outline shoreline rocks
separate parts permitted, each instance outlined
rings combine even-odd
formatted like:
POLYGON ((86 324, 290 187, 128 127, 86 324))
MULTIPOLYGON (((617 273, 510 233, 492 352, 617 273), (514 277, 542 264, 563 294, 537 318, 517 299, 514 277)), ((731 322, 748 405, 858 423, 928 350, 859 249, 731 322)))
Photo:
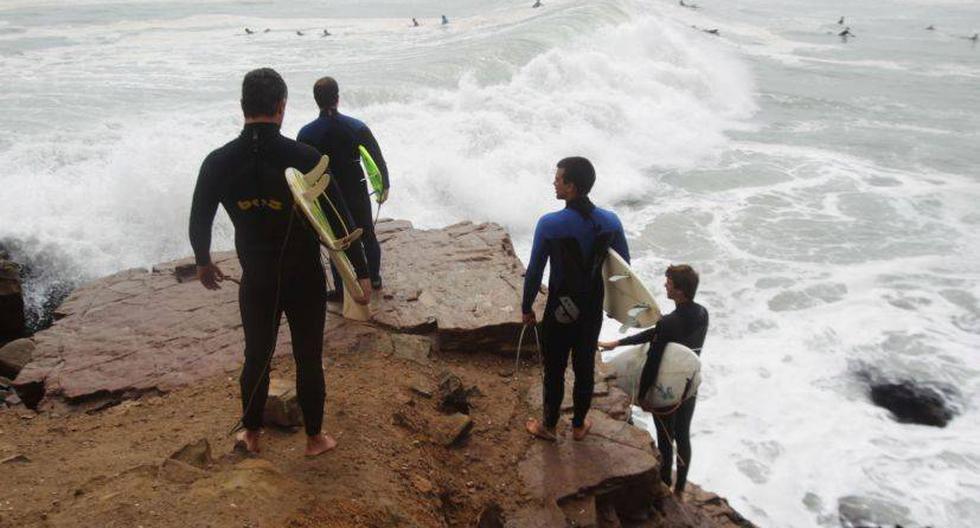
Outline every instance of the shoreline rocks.
POLYGON ((945 427, 955 415, 954 410, 950 407, 940 391, 927 386, 920 385, 908 380, 904 380, 897 383, 880 383, 872 384, 870 394, 872 402, 891 411, 896 420, 901 423, 911 423, 939 427, 945 427))

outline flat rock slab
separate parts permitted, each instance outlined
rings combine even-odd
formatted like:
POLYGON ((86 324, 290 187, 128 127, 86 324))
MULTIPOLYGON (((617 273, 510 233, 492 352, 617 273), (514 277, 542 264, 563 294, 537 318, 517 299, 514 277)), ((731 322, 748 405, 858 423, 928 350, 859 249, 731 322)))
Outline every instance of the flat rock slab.
POLYGON ((649 447, 649 438, 640 441, 632 430, 645 434, 632 426, 611 418, 599 411, 591 411, 589 417, 597 434, 591 434, 581 441, 572 441, 569 436, 564 436, 557 442, 535 441, 517 468, 527 488, 536 494, 538 499, 560 503, 575 496, 609 494, 620 488, 630 487, 632 481, 640 481, 659 470, 658 460, 649 447))
MULTIPOLYGON (((238 307, 238 286, 226 281, 218 291, 207 291, 194 278, 192 259, 183 259, 144 269, 127 270, 77 288, 55 312, 55 325, 35 335, 33 359, 19 374, 14 384, 22 398, 32 407, 40 401, 77 403, 134 397, 144 393, 166 392, 202 379, 239 370, 244 343, 238 307)), ((427 343, 381 337, 391 333, 430 334, 443 349, 489 352, 508 347, 520 331, 519 310, 524 269, 506 232, 499 225, 463 223, 437 230, 417 230, 405 221, 387 221, 377 224, 383 251, 385 288, 372 301, 373 325, 349 322, 328 311, 325 342, 328 348, 380 345, 414 362, 426 362, 427 343)), ((212 258, 228 276, 241 277, 241 268, 233 252, 215 253, 212 258)), ((287 325, 281 325, 277 355, 292 351, 287 325)))

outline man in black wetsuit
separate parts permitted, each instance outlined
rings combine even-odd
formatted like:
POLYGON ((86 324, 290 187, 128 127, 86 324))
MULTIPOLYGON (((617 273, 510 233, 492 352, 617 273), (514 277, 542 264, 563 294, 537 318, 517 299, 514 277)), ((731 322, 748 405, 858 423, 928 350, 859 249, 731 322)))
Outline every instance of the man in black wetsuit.
POLYGON ((550 259, 549 291, 542 322, 544 371, 543 388, 543 420, 531 419, 526 424, 527 431, 539 438, 554 441, 564 392, 564 377, 570 353, 575 377, 573 392, 574 413, 572 420, 573 438, 581 441, 588 433, 592 423, 585 418, 590 408, 594 384, 595 345, 601 328, 604 285, 600 270, 610 247, 628 261, 629 253, 621 222, 613 212, 596 207, 587 196, 595 181, 595 171, 590 161, 582 157, 569 157, 558 162, 554 183, 556 198, 567 202, 564 209, 543 216, 536 225, 530 259, 525 277, 522 305, 523 321, 525 325, 537 324, 532 305, 539 290, 545 265, 550 259))
MULTIPOLYGON (((617 341, 599 342, 599 346, 606 351, 621 346, 650 342, 650 346, 640 380, 638 395, 645 395, 655 384, 664 350, 668 343, 673 342, 685 345, 700 355, 708 328, 709 318, 707 309, 693 301, 700 281, 698 275, 688 264, 667 267, 665 287, 668 298, 676 302, 675 310, 663 318, 652 328, 617 341)), ((671 413, 665 416, 654 415, 657 430, 658 446, 662 459, 661 476, 664 483, 670 486, 673 460, 671 439, 677 442, 677 479, 674 486, 674 493, 679 500, 683 500, 683 492, 691 459, 690 428, 697 396, 693 394, 671 413)))
MULTIPOLYGON (((365 183, 365 176, 362 170, 358 146, 363 145, 374 160, 382 176, 383 190, 378 200, 379 205, 387 200, 389 187, 388 170, 379 146, 370 129, 361 121, 338 112, 339 88, 336 80, 330 77, 323 77, 314 84, 314 98, 320 110, 320 116, 302 128, 297 137, 298 141, 312 146, 330 158, 330 171, 338 182, 354 220, 355 226, 364 230, 361 239, 366 255, 373 289, 379 289, 383 286, 380 272, 381 250, 375 234, 370 199, 365 183)), ((342 301, 340 276, 335 267, 331 266, 336 289, 327 299, 333 301, 342 301)))
MULTIPOLYGON (((202 164, 194 193, 190 217, 189 236, 196 258, 198 280, 208 289, 218 289, 225 276, 210 258, 211 229, 219 202, 225 208, 235 228, 235 247, 243 272, 239 292, 239 304, 245 338, 245 360, 240 379, 244 430, 238 437, 250 452, 259 452, 259 434, 269 386, 269 365, 275 346, 281 314, 285 312, 289 325, 296 368, 297 393, 307 434, 306 455, 315 456, 336 446, 335 440, 321 431, 325 389, 321 360, 325 319, 325 280, 318 241, 301 213, 296 209, 284 176, 285 168, 292 167, 308 173, 322 157, 315 149, 282 136, 279 131, 285 110, 287 90, 283 79, 273 69, 263 68, 248 73, 243 79, 241 104, 245 119, 244 129, 237 138, 209 154, 202 164)), ((366 264, 361 249, 347 251, 365 292, 370 293, 366 264)), ((339 210, 347 210, 335 185, 328 192, 339 210)))

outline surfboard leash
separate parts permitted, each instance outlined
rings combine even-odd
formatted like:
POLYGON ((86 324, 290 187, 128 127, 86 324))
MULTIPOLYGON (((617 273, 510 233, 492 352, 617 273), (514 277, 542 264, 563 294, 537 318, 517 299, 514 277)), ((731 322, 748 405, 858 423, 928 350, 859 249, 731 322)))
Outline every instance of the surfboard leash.
POLYGON ((515 364, 514 378, 517 378, 519 373, 521 352, 524 338, 528 326, 533 326, 535 335, 535 339, 538 351, 539 357, 542 356, 540 339, 537 324, 531 325, 524 324, 520 332, 517 350, 515 364))

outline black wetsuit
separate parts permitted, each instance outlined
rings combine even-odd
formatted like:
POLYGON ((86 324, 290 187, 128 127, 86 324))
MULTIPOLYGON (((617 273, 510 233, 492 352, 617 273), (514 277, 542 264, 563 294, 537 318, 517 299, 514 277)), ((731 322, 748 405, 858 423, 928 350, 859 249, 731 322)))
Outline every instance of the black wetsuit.
MULTIPOLYGON (((640 380, 639 395, 643 395, 654 386, 662 358, 664 349, 668 343, 673 342, 685 345, 699 355, 703 346, 709 323, 708 311, 702 306, 692 301, 679 304, 674 311, 661 319, 656 326, 633 336, 619 340, 620 345, 632 345, 651 342, 640 380)), ((696 394, 686 400, 671 414, 663 417, 655 416, 659 450, 662 456, 661 475, 663 482, 670 486, 673 457, 671 439, 677 442, 678 459, 678 472, 675 489, 683 491, 691 461, 690 426, 696 402, 696 394)))
MULTIPOLYGON (((386 191, 390 187, 387 167, 379 146, 371 131, 363 122, 332 110, 324 110, 318 118, 302 128, 297 137, 298 141, 311 145, 330 158, 329 169, 338 182, 356 225, 364 230, 361 238, 366 254, 372 282, 376 284, 380 282, 381 249, 375 234, 370 199, 365 183, 365 176, 362 170, 358 146, 363 145, 368 151, 378 167, 382 177, 383 187, 386 191)), ((335 284, 340 284, 339 272, 333 268, 335 284)))
POLYGON ((564 377, 570 353, 575 377, 573 392, 573 426, 581 427, 590 407, 594 385, 594 368, 596 344, 602 322, 602 305, 604 290, 600 269, 610 246, 628 260, 629 253, 621 222, 613 212, 594 207, 588 200, 582 200, 562 210, 543 216, 536 226, 530 261, 525 278, 522 311, 529 314, 539 289, 545 264, 550 260, 549 293, 542 322, 544 367, 543 394, 543 415, 545 427, 554 428, 559 420, 564 390, 564 377))
MULTIPOLYGON (((202 164, 192 203, 189 233, 198 266, 209 265, 212 223, 219 203, 225 208, 235 228, 235 247, 243 272, 238 296, 245 340, 245 360, 240 379, 244 426, 251 430, 260 429, 269 386, 268 360, 274 351, 281 316, 284 311, 289 324, 296 367, 297 392, 307 434, 314 435, 321 431, 325 389, 321 360, 325 319, 325 281, 318 242, 302 213, 294 210, 294 202, 284 176, 285 169, 290 166, 308 173, 322 157, 315 149, 282 136, 277 125, 269 123, 247 124, 239 137, 211 153, 202 164)), ((360 277, 367 277, 367 271, 362 250, 355 244, 347 253, 360 277)), ((338 188, 328 190, 341 212, 346 208, 338 188)))

